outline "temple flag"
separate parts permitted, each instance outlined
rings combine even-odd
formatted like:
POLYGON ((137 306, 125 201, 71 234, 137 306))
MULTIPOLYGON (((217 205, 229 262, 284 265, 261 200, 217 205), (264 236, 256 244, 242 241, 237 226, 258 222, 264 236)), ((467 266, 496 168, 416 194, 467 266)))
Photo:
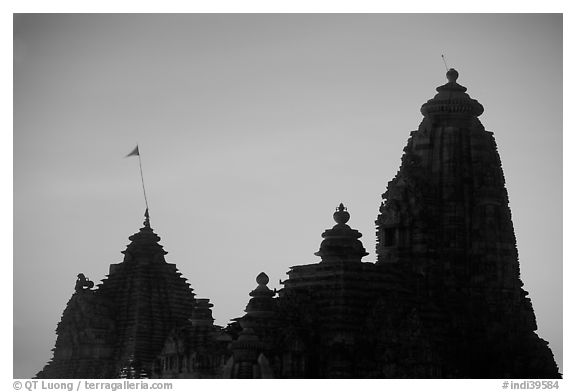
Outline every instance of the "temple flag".
POLYGON ((139 149, 138 144, 133 151, 126 156, 126 157, 135 156, 140 156, 139 151, 139 149))
POLYGON ((127 157, 134 156, 138 156, 139 160, 139 164, 141 176, 142 185, 143 191, 146 207, 146 211, 148 211, 148 206, 145 188, 144 183, 142 167, 141 158, 139 151, 139 148, 138 143, 137 145, 132 152, 125 156, 127 157))

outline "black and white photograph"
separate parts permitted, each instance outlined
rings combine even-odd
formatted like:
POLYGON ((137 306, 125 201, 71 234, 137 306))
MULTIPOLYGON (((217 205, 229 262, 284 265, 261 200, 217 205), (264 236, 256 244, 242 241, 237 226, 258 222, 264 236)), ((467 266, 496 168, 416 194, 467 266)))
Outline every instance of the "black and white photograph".
POLYGON ((522 389, 520 382, 538 381, 541 389, 557 390, 563 375, 563 13, 48 13, 13 12, 13 379, 36 379, 496 379, 492 389, 522 389))

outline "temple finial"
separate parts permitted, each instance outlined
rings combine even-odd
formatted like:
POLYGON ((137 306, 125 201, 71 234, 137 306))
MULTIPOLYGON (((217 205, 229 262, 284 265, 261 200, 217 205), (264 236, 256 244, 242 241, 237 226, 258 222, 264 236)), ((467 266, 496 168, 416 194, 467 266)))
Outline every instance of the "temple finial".
POLYGON ((446 76, 449 82, 454 83, 455 83, 459 75, 457 71, 453 68, 451 68, 447 71, 446 76))
POLYGON ((143 224, 144 224, 145 227, 150 227, 150 222, 148 208, 146 208, 144 216, 145 216, 145 220, 143 224))
POLYGON ((267 285, 269 281, 269 279, 268 275, 263 272, 262 272, 257 276, 256 281, 258 284, 259 285, 267 285))
POLYGON ((319 251, 313 254, 321 257, 323 262, 360 262, 362 257, 366 256, 367 254, 359 238, 363 235, 346 224, 350 218, 350 214, 344 204, 340 203, 333 215, 334 221, 337 223, 332 228, 325 230, 322 235, 323 241, 321 242, 319 251))
POLYGON ((337 207, 336 211, 333 216, 334 220, 339 224, 343 224, 347 223, 350 218, 350 214, 347 212, 347 208, 342 204, 344 203, 339 203, 341 204, 337 207))

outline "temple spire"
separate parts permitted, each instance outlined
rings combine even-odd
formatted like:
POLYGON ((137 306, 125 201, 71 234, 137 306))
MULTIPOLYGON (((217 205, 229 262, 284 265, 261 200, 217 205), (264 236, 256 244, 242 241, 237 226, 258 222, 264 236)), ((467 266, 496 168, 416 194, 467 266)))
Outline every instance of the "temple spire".
POLYGON ((148 208, 147 207, 144 214, 145 218, 145 221, 143 223, 145 227, 149 228, 150 226, 150 220, 148 208))

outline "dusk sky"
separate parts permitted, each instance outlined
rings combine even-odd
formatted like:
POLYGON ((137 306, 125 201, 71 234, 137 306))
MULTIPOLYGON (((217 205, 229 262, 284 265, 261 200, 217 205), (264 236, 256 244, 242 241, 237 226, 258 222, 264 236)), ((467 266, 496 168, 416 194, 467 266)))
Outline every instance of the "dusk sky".
POLYGON ((14 16, 14 105, 13 154, 14 219, 13 266, 14 378, 31 378, 51 359, 55 330, 80 272, 98 284, 108 273, 109 264, 121 262, 129 237, 141 228, 145 209, 137 157, 123 158, 139 143, 153 230, 161 237, 168 262, 176 264, 199 298, 210 298, 216 323, 225 326, 231 318, 242 316, 258 273, 267 272, 271 288, 280 288, 290 266, 315 263, 323 230, 333 226, 332 213, 341 201, 351 214, 349 225, 361 232, 367 261, 375 261, 375 222, 383 193, 399 168, 402 152, 411 131, 416 130, 421 120, 420 106, 435 95, 435 88, 446 82, 441 53, 460 74, 458 81, 485 107, 480 120, 494 134, 503 165, 518 246, 521 276, 535 309, 539 336, 548 341, 562 373, 562 14, 516 14, 120 14, 19 14, 14 16))

